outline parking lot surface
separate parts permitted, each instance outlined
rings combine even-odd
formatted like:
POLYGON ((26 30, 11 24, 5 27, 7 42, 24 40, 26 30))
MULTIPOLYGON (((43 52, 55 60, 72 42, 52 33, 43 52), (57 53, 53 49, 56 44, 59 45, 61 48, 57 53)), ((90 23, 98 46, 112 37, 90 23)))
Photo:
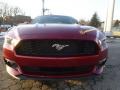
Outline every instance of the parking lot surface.
POLYGON ((0 90, 120 90, 120 39, 109 39, 107 40, 109 47, 109 58, 106 64, 106 66, 102 75, 96 76, 82 77, 78 79, 74 80, 45 80, 47 81, 39 80, 17 80, 8 75, 6 71, 5 72, 5 67, 3 66, 2 59, 2 47, 3 41, 4 40, 0 39, 0 59, 1 57, 0 64, 0 90))

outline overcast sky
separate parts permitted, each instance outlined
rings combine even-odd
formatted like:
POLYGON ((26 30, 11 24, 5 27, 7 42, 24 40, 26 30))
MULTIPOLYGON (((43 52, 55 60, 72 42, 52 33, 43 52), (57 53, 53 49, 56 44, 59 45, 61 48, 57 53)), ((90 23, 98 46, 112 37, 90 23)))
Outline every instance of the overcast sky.
MULTIPOLYGON (((59 14, 72 16, 78 19, 81 19, 90 20, 90 19, 95 12, 97 12, 100 19, 102 21, 106 19, 107 9, 109 0, 45 0, 45 7, 50 10, 45 13, 48 14, 49 13, 54 14, 59 14)), ((0 0, 0 1, 5 2, 6 2, 10 5, 14 6, 18 6, 24 10, 26 14, 27 15, 32 17, 33 18, 37 16, 42 14, 42 10, 41 12, 42 6, 42 0, 0 0)), ((116 0, 116 4, 115 9, 114 19, 120 19, 120 0, 116 0)))

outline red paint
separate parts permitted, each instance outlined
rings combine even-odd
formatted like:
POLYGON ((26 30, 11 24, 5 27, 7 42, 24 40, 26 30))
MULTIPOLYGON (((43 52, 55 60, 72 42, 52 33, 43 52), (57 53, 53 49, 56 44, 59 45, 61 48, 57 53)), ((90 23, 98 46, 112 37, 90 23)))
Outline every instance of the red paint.
MULTIPOLYGON (((84 26, 81 27, 80 25, 66 25, 60 24, 62 25, 54 24, 35 24, 33 25, 26 25, 18 26, 9 32, 8 31, 8 36, 9 36, 17 40, 19 37, 19 40, 32 39, 68 39, 87 40, 91 40, 97 43, 99 48, 102 48, 101 47, 97 41, 100 40, 102 40, 105 36, 98 32, 99 35, 97 37, 97 29, 90 32, 84 34, 80 34, 80 30, 86 30, 84 26)), ((100 50, 98 54, 98 55, 89 56, 85 56, 63 57, 38 57, 22 56, 16 55, 15 51, 11 49, 11 48, 4 44, 3 53, 3 57, 11 60, 15 61, 19 66, 20 67, 18 71, 14 71, 13 69, 8 70, 8 72, 15 76, 17 72, 17 76, 18 74, 22 74, 28 76, 33 76, 37 78, 38 77, 43 77, 43 75, 38 73, 36 74, 31 73, 23 72, 21 68, 23 66, 28 66, 49 67, 75 67, 92 65, 93 67, 98 64, 98 62, 102 60, 107 57, 107 46, 104 47, 106 48, 102 51, 100 50)), ((44 77, 51 78, 57 78, 72 77, 76 77, 92 74, 94 67, 91 71, 83 74, 79 73, 75 73, 62 75, 47 75, 44 77)))

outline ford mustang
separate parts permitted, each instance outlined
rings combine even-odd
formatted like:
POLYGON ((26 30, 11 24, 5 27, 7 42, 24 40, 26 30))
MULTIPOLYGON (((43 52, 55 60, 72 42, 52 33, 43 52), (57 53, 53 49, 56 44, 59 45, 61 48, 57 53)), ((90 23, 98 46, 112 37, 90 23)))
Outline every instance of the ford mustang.
POLYGON ((103 71, 108 54, 108 47, 106 43, 106 38, 104 34, 98 29, 94 27, 88 26, 83 26, 78 24, 77 20, 73 18, 68 16, 56 15, 47 15, 43 16, 39 16, 34 19, 31 24, 21 25, 16 26, 7 32, 4 43, 3 48, 3 54, 4 62, 6 67, 6 71, 11 75, 17 79, 53 79, 74 78, 78 78, 84 76, 90 75, 101 74, 103 71))

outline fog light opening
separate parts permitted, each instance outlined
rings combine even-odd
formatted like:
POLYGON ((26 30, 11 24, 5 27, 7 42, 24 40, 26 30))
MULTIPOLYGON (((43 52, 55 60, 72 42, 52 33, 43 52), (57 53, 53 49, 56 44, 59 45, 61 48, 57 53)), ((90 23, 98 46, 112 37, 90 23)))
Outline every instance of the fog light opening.
POLYGON ((99 67, 104 66, 107 60, 107 58, 102 59, 104 60, 99 61, 98 65, 97 66, 99 67))
POLYGON ((13 61, 5 58, 5 64, 15 69, 19 66, 17 65, 16 62, 13 61))

